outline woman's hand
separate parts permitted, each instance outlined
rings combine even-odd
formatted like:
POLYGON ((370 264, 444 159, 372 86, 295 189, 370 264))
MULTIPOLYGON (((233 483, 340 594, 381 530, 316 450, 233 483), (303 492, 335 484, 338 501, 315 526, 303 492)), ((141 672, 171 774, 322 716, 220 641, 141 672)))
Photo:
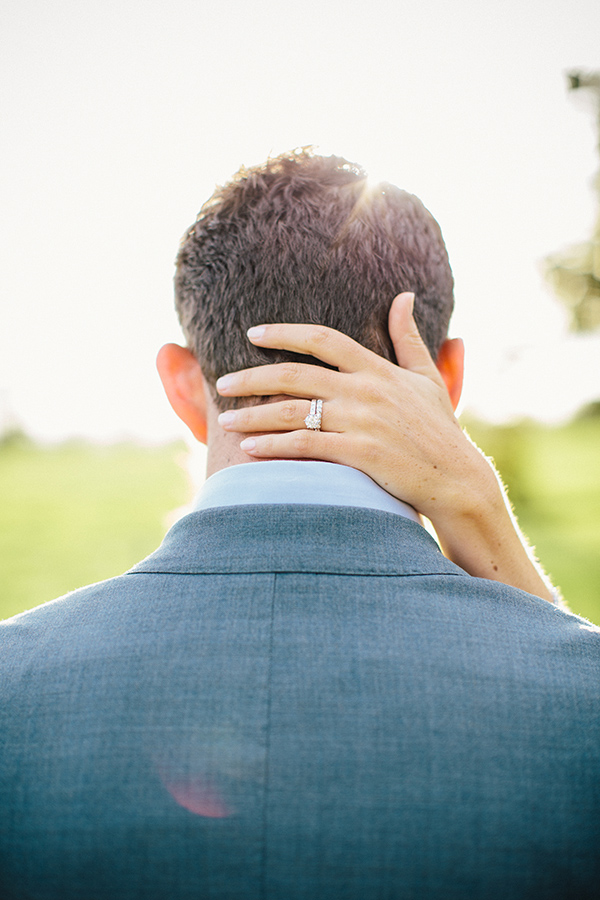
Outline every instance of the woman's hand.
POLYGON ((400 294, 390 309, 389 328, 399 366, 394 365, 341 333, 322 326, 295 324, 272 324, 249 329, 248 338, 257 346, 285 349, 316 357, 338 370, 290 362, 256 367, 225 376, 217 382, 217 389, 222 396, 262 396, 285 395, 283 400, 221 413, 218 420, 224 430, 252 435, 241 442, 242 449, 253 458, 319 459, 348 465, 363 471, 388 492, 411 505, 432 521, 446 555, 473 575, 504 581, 551 600, 552 595, 517 529, 494 469, 461 429, 454 413, 462 381, 462 341, 448 341, 442 348, 437 369, 420 337, 412 314, 413 294, 400 294), (321 431, 307 430, 304 421, 313 398, 323 400, 321 431))
POLYGON ((292 363, 256 367, 221 378, 216 387, 223 396, 286 395, 286 400, 224 412, 218 419, 224 430, 253 434, 240 445, 251 457, 320 459, 345 464, 362 470, 388 492, 410 504, 433 520, 440 510, 462 504, 466 492, 472 492, 473 468, 483 469, 481 456, 465 437, 457 421, 446 386, 419 335, 412 314, 412 294, 404 294, 395 301, 393 338, 399 366, 393 364, 337 331, 316 325, 269 325, 249 330, 249 340, 262 347, 281 348, 316 357, 339 369, 335 371, 321 367, 292 363), (323 400, 322 424, 320 432, 307 430, 304 422, 312 397, 323 400))

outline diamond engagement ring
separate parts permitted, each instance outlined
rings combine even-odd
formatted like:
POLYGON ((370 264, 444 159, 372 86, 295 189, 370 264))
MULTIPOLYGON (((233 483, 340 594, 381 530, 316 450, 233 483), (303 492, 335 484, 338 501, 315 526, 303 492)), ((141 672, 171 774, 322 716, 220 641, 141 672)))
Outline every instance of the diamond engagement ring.
POLYGON ((321 431, 321 425, 323 401, 314 399, 311 402, 310 411, 308 415, 306 416, 304 421, 307 429, 317 431, 321 431))

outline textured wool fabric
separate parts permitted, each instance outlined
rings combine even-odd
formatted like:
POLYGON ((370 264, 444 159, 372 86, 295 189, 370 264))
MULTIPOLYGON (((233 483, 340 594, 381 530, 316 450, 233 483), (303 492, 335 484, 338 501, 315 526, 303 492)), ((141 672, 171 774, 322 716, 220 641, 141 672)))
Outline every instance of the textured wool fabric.
POLYGON ((369 900, 494 898, 596 898, 600 881, 600 629, 537 598, 497 583, 472 578, 448 561, 421 525, 386 512, 317 506, 244 506, 195 512, 176 523, 157 552, 123 576, 81 590, 0 625, 0 896, 5 900, 71 900, 205 898, 218 900, 369 900))

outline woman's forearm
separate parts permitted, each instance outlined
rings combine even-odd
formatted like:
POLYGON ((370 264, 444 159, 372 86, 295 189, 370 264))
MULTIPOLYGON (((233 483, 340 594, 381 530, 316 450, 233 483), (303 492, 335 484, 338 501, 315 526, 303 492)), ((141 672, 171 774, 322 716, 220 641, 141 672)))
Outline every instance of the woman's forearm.
POLYGON ((455 496, 453 504, 431 519, 444 554, 471 575, 501 582, 516 587, 550 602, 560 602, 559 592, 554 589, 534 555, 519 527, 499 478, 491 463, 481 455, 480 461, 471 477, 468 490, 462 492, 460 498, 455 496))

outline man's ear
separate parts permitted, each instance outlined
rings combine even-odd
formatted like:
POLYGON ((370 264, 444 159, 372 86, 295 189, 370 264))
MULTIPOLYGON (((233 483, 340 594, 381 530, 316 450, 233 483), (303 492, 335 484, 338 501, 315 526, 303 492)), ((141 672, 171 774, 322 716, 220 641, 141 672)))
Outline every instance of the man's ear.
POLYGON ((158 372, 169 401, 176 414, 188 427, 196 439, 205 444, 207 440, 207 422, 204 378, 199 364, 193 353, 188 349, 175 344, 166 344, 159 351, 156 362, 158 372))
POLYGON ((446 339, 440 348, 436 362, 437 367, 446 385, 454 411, 457 408, 462 391, 464 372, 464 345, 461 338, 446 339))

